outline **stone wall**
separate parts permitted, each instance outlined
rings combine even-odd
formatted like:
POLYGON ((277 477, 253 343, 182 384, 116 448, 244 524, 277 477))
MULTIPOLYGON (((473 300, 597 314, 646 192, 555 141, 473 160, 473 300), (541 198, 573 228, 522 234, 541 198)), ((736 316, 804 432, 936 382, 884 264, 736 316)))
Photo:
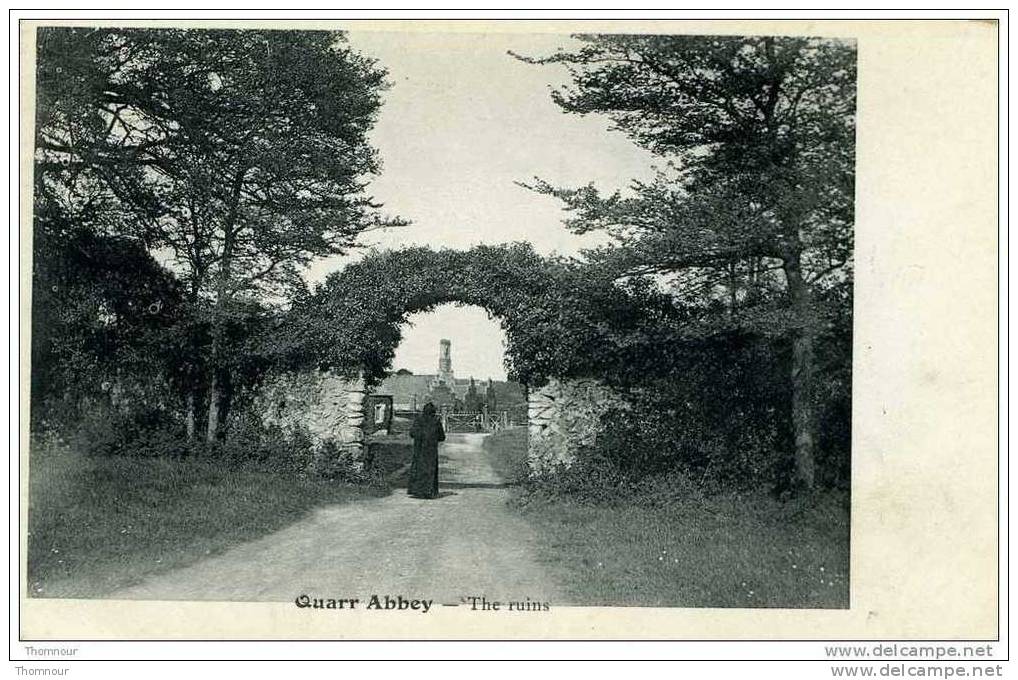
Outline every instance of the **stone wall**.
POLYGON ((602 428, 600 417, 611 407, 621 406, 622 402, 613 391, 596 380, 586 379, 565 381, 553 380, 540 389, 532 389, 528 396, 529 442, 528 461, 532 475, 539 476, 547 474, 562 466, 568 467, 574 462, 583 447, 594 444, 602 428))
POLYGON ((310 435, 317 457, 315 468, 322 470, 341 463, 357 470, 363 469, 364 460, 364 402, 366 391, 363 378, 350 379, 325 371, 306 371, 275 376, 264 382, 255 400, 255 409, 265 425, 275 425, 289 433, 299 429, 310 435), (340 456, 343 460, 324 460, 329 457, 340 456))
MULTIPOLYGON (((311 436, 315 452, 314 469, 326 472, 339 466, 361 471, 365 462, 365 401, 367 392, 362 378, 350 379, 325 371, 307 371, 276 376, 264 382, 254 401, 255 410, 264 424, 278 426, 286 433, 301 431, 311 436)), ((594 444, 602 430, 601 416, 608 410, 624 404, 613 391, 595 379, 563 381, 553 380, 540 389, 532 389, 528 396, 529 438, 528 464, 532 475, 541 476, 573 463, 583 448, 594 444)))

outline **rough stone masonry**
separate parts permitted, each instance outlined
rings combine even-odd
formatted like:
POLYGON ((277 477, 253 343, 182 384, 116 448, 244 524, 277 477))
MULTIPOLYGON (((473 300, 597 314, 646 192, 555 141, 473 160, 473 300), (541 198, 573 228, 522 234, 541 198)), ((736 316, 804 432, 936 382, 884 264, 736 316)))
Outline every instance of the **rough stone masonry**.
POLYGON ((277 425, 288 434, 302 429, 310 435, 316 452, 332 450, 347 456, 354 469, 362 468, 364 460, 364 404, 366 389, 363 377, 347 378, 329 371, 305 371, 278 375, 264 383, 255 402, 255 409, 265 425, 277 425))
MULTIPOLYGON (((280 375, 265 382, 255 402, 255 408, 265 424, 278 426, 288 434, 301 429, 310 435, 317 455, 316 470, 328 469, 333 461, 321 460, 322 455, 344 455, 355 471, 362 469, 365 461, 364 402, 368 391, 362 377, 347 378, 329 371, 305 371, 280 375)), ((585 446, 593 445, 602 429, 601 415, 623 403, 612 390, 592 378, 566 381, 552 380, 546 385, 530 391, 528 398, 528 462, 531 475, 541 476, 572 464, 585 446)))

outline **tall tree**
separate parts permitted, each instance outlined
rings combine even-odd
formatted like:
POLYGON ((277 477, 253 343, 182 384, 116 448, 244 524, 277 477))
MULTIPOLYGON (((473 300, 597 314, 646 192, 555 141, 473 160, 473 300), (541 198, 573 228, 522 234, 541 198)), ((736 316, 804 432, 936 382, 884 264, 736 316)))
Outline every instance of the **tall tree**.
POLYGON ((385 86, 384 70, 345 47, 341 33, 318 31, 46 28, 39 33, 37 145, 38 192, 44 199, 69 204, 68 210, 99 209, 107 215, 110 230, 127 233, 172 263, 185 286, 193 310, 206 316, 212 335, 205 368, 195 368, 188 430, 192 433, 200 384, 207 385, 207 438, 217 437, 225 409, 223 384, 228 384, 226 327, 246 298, 277 299, 301 285, 299 269, 317 256, 339 253, 353 245, 358 233, 387 224, 366 192, 366 179, 379 170, 379 160, 367 140, 385 86))
POLYGON ((662 274, 677 277, 680 295, 709 298, 721 292, 727 301, 728 318, 713 320, 712 326, 751 325, 790 335, 793 349, 791 409, 795 442, 795 481, 801 488, 813 488, 815 477, 813 393, 816 336, 823 322, 817 306, 817 293, 850 282, 854 214, 855 46, 843 41, 807 38, 695 36, 582 35, 582 47, 543 58, 520 57, 530 63, 567 65, 573 84, 553 92, 553 98, 567 113, 606 114, 615 128, 668 161, 653 182, 633 184, 631 193, 604 195, 592 186, 564 190, 539 180, 531 187, 562 199, 573 214, 567 223, 574 231, 606 230, 615 236, 614 244, 591 255, 619 275, 662 274))

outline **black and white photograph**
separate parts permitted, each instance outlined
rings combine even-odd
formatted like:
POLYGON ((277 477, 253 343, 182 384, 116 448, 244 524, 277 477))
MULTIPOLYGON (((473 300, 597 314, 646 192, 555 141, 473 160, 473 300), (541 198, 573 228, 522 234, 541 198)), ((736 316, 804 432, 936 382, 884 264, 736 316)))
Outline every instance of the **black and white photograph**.
POLYGON ((541 625, 564 610, 783 610, 885 615, 875 604, 856 611, 854 565, 873 567, 875 530, 858 529, 856 511, 892 513, 883 497, 856 497, 859 453, 892 457, 869 428, 852 427, 858 408, 895 414, 895 404, 852 385, 860 346, 856 281, 858 39, 843 31, 704 28, 542 30, 533 24, 486 31, 451 25, 421 29, 265 21, 240 25, 56 22, 31 28, 30 157, 30 331, 25 478, 23 602, 263 603, 349 638, 351 617, 401 615, 427 639, 429 616, 476 616, 489 628, 541 625))
POLYGON ((31 597, 253 600, 343 600, 376 592, 445 606, 476 596, 524 613, 556 605, 844 608, 848 604, 855 76, 856 53, 851 41, 802 37, 590 34, 570 37, 372 34, 306 30, 50 28, 38 32, 35 180, 31 496, 28 578, 31 597))

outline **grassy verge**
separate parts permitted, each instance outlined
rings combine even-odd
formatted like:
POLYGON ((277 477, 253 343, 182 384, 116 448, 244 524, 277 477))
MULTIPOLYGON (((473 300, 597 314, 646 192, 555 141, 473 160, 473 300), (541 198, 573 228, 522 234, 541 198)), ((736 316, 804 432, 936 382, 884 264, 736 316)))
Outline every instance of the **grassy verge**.
MULTIPOLYGON (((704 498, 693 494, 655 495, 652 502, 640 497, 610 505, 587 504, 522 488, 514 495, 513 504, 538 531, 543 553, 541 557, 557 577, 574 604, 629 606, 840 608, 848 607, 849 530, 847 498, 823 494, 805 504, 780 503, 765 495, 704 498)), ((488 438, 485 445, 497 470, 517 470, 526 452, 526 430, 510 430, 488 438)))
POLYGON ((504 481, 509 484, 518 484, 524 482, 527 476, 527 432, 525 427, 514 427, 497 432, 485 437, 483 445, 488 454, 493 468, 504 481))
POLYGON ((33 444, 29 485, 28 556, 28 591, 32 597, 98 597, 138 582, 145 577, 176 568, 289 525, 320 506, 379 496, 383 490, 312 479, 302 479, 278 473, 225 467, 215 460, 185 459, 87 458, 55 444, 33 444))
POLYGON ((403 435, 394 434, 392 435, 372 435, 368 443, 370 459, 370 464, 372 471, 383 477, 390 475, 411 462, 413 454, 413 444, 410 438, 403 435))

